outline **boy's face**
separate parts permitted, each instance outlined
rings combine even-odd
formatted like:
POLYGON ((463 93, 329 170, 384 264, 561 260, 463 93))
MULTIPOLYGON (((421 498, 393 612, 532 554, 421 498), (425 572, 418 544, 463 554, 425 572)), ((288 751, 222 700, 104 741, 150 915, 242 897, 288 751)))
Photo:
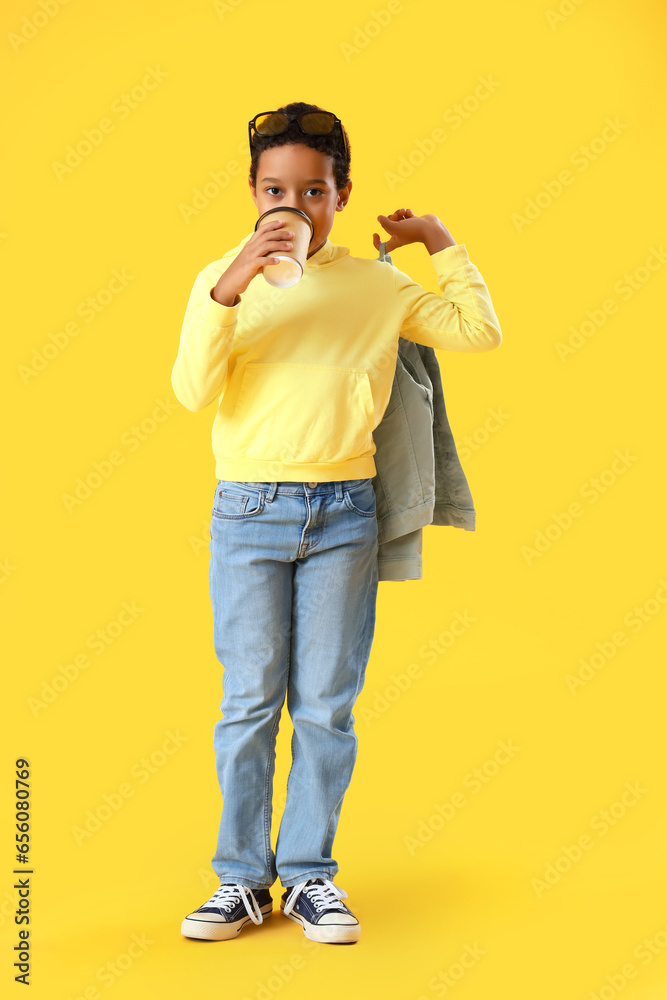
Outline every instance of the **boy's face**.
POLYGON ((314 232, 310 242, 307 257, 311 256, 321 248, 331 231, 336 211, 342 211, 349 198, 352 185, 351 181, 341 190, 336 189, 331 157, 304 144, 287 144, 268 148, 261 153, 257 171, 257 186, 253 187, 250 177, 249 182, 253 199, 260 215, 270 208, 285 206, 300 209, 308 215, 314 226, 314 232))

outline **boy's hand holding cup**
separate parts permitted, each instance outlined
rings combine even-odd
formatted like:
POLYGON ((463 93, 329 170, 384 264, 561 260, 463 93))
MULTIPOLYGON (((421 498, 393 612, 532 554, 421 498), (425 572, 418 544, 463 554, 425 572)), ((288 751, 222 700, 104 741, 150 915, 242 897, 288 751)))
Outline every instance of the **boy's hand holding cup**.
POLYGON ((279 287, 289 287, 301 278, 313 229, 312 223, 305 214, 296 209, 285 208, 277 210, 271 209, 260 217, 253 234, 230 265, 221 276, 211 293, 213 298, 221 304, 231 306, 238 304, 236 300, 247 288, 253 278, 262 270, 267 281, 279 287), (277 281, 271 280, 267 275, 270 268, 278 268, 277 281))
POLYGON ((263 272, 267 282, 276 287, 290 287, 296 284, 302 276, 310 242, 314 233, 314 227, 312 222, 305 212, 295 208, 283 207, 268 210, 261 215, 255 226, 256 231, 265 219, 275 213, 279 218, 283 219, 292 233, 291 246, 287 247, 284 251, 272 259, 272 264, 277 265, 263 272))

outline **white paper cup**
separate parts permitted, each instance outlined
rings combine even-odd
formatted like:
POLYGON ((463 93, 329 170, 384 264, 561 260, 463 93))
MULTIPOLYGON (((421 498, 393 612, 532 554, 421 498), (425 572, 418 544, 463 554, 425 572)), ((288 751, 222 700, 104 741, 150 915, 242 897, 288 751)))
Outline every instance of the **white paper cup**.
POLYGON ((284 207, 269 210, 262 214, 255 225, 255 232, 271 213, 280 213, 280 218, 284 218, 284 228, 294 232, 294 236, 290 238, 293 248, 276 253, 266 255, 279 259, 279 264, 268 264, 262 270, 263 276, 268 283, 275 287, 283 288, 290 287, 298 283, 302 276, 309 247, 314 231, 313 223, 305 213, 298 209, 284 207))

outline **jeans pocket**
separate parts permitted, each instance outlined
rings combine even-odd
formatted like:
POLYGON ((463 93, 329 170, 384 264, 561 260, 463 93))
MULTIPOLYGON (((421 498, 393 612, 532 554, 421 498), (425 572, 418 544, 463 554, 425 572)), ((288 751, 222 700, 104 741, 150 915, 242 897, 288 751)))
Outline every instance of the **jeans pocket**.
POLYGON ((218 481, 212 511, 213 517, 225 519, 239 519, 251 517, 263 512, 266 494, 262 491, 249 490, 246 484, 230 481, 218 481))
POLYGON ((344 501, 348 509, 359 515, 366 517, 374 517, 376 514, 376 494, 372 483, 372 479, 368 478, 355 487, 345 487, 343 492, 344 496, 344 501))

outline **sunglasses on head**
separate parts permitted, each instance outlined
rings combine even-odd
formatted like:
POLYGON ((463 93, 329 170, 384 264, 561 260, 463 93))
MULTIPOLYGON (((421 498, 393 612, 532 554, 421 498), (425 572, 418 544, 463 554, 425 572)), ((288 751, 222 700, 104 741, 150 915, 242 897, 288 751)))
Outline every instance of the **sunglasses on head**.
POLYGON ((344 145, 345 153, 347 158, 347 144, 341 122, 333 113, 321 111, 313 111, 292 115, 286 113, 273 111, 256 115, 248 124, 249 144, 252 155, 252 139, 253 131, 259 136, 271 136, 283 133, 288 127, 290 123, 296 121, 304 134, 313 135, 327 135, 333 132, 335 127, 339 126, 344 145))

